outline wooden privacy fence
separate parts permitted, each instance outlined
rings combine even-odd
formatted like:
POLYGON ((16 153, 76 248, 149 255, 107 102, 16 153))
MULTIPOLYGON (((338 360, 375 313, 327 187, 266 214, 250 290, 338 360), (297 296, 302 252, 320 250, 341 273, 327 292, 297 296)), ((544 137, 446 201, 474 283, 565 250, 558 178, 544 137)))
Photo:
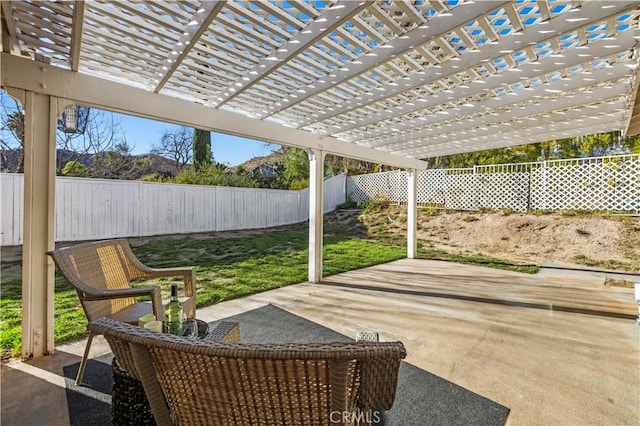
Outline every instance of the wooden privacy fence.
MULTIPOLYGON (((302 222, 309 219, 309 190, 298 191, 153 183, 138 181, 127 181, 58 177, 56 181, 56 241, 75 241, 127 237, 264 228, 302 222)), ((0 174, 1 245, 22 245, 23 174, 0 174)), ((324 212, 329 212, 345 201, 345 174, 324 181, 324 212)))
MULTIPOLYGON (((419 204, 432 205, 458 210, 499 209, 509 208, 517 211, 538 210, 640 211, 640 155, 617 156, 549 161, 530 163, 479 166, 462 169, 431 169, 418 172, 417 199, 419 204)), ((383 197, 394 203, 407 203, 407 174, 402 170, 380 173, 347 177, 347 198, 357 202, 377 197, 383 197)))

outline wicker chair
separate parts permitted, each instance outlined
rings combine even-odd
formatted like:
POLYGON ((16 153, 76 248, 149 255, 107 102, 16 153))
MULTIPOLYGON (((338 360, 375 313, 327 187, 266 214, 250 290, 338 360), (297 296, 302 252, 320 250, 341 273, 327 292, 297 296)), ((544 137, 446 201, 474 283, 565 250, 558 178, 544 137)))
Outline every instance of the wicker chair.
MULTIPOLYGON (((136 324, 139 317, 151 313, 160 319, 164 315, 160 288, 156 286, 144 287, 131 287, 131 280, 164 277, 183 277, 185 298, 183 302, 184 312, 191 317, 195 317, 195 269, 191 267, 155 269, 147 267, 136 258, 127 241, 123 239, 110 240, 81 244, 58 249, 47 253, 53 258, 60 271, 75 288, 88 321, 105 316, 126 323, 136 324), (151 298, 151 303, 137 302, 136 298, 143 296, 151 298)), ((94 333, 90 332, 88 340, 76 379, 76 385, 81 384, 94 333)))
POLYGON ((389 410, 394 403, 400 361, 407 355, 402 342, 378 343, 374 342, 286 344, 235 344, 211 342, 158 333, 101 317, 89 324, 90 331, 104 335, 121 365, 141 380, 156 421, 159 426, 201 424, 224 425, 286 425, 295 424, 316 425, 365 423, 373 418, 372 410, 389 410))

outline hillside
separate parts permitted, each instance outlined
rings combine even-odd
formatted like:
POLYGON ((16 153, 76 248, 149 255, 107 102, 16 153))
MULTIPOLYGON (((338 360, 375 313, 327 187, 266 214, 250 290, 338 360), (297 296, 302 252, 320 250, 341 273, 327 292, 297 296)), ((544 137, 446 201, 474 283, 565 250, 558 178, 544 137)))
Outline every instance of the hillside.
POLYGON ((262 164, 274 164, 291 148, 286 146, 282 146, 276 150, 265 156, 254 157, 234 167, 231 167, 230 170, 234 171, 238 168, 242 168, 246 170, 252 170, 262 164))
MULTIPOLYGON (((576 264, 619 271, 640 272, 640 217, 607 215, 577 215, 552 213, 541 215, 529 213, 481 212, 442 212, 437 210, 419 209, 418 220, 418 244, 424 250, 440 251, 457 254, 490 256, 525 264, 540 264, 547 262, 576 264)), ((397 237, 406 238, 406 207, 392 206, 388 208, 362 214, 357 211, 345 211, 336 213, 334 220, 340 221, 349 226, 359 226, 372 237, 397 237)))

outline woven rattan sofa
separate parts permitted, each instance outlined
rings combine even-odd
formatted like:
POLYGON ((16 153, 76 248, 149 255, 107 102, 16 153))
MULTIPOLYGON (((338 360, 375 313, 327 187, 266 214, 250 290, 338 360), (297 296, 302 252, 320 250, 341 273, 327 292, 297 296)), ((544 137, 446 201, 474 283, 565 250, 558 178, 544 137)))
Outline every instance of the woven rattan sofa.
MULTIPOLYGON (((195 317, 195 271, 194 267, 164 268, 158 269, 147 267, 138 260, 125 239, 114 239, 75 245, 57 249, 48 253, 54 260, 60 271, 75 289, 88 321, 105 316, 119 321, 136 324, 139 317, 151 313, 162 319, 163 309, 161 290, 158 286, 131 287, 132 280, 165 277, 181 277, 184 287, 183 310, 190 317, 195 317), (138 302, 137 297, 148 297, 152 303, 138 302)), ((94 333, 90 333, 75 383, 81 384, 94 333)))
POLYGON ((283 344, 232 344, 199 340, 158 333, 105 318, 100 318, 89 323, 90 332, 104 334, 122 368, 141 381, 158 425, 185 425, 200 424, 223 425, 298 425, 360 424, 373 419, 372 410, 389 410, 394 403, 400 362, 407 355, 402 342, 374 342, 283 344))

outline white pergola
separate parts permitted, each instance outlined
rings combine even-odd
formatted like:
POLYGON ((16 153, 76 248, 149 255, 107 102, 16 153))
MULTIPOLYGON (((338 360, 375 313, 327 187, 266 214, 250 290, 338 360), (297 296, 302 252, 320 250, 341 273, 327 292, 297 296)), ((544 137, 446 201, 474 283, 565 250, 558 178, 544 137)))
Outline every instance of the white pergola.
POLYGON ((640 107, 636 107, 640 1, 577 1, 528 0, 512 1, 412 0, 184 1, 2 1, 2 87, 22 103, 25 113, 25 175, 23 249, 23 357, 39 356, 53 351, 53 264, 44 253, 54 247, 55 159, 56 120, 62 109, 75 103, 128 114, 308 149, 311 175, 309 281, 322 280, 322 181, 324 156, 328 153, 406 168, 409 175, 408 258, 416 255, 416 172, 426 167, 425 158, 618 130, 629 135, 640 133, 640 107))

